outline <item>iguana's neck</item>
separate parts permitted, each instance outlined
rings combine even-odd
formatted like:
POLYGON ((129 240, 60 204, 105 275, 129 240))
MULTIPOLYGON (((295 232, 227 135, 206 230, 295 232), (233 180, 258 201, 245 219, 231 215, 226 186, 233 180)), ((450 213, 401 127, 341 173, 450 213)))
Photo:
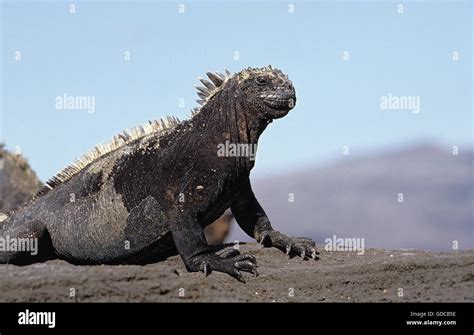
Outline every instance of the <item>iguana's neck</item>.
POLYGON ((244 99, 240 99, 233 96, 229 97, 222 92, 220 96, 210 100, 193 119, 197 125, 206 128, 207 134, 211 133, 219 137, 223 140, 229 140, 236 143, 249 144, 256 144, 260 136, 268 124, 265 120, 256 118, 250 118, 248 115, 248 108, 244 99))
POLYGON ((211 139, 212 145, 215 145, 216 151, 219 144, 228 145, 232 144, 239 145, 249 145, 249 153, 253 153, 253 157, 248 157, 242 156, 235 160, 241 166, 243 166, 250 170, 253 167, 255 159, 255 153, 259 137, 265 129, 268 124, 265 120, 248 117, 248 112, 245 100, 234 96, 226 96, 223 94, 210 100, 192 120, 193 126, 211 139))

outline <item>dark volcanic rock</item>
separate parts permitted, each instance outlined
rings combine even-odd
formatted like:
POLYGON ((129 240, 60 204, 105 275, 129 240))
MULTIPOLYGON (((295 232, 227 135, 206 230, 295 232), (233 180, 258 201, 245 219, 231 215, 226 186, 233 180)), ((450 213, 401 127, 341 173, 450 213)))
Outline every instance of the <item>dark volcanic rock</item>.
POLYGON ((276 302, 425 302, 474 302, 474 251, 427 252, 416 250, 395 250, 367 249, 363 256, 353 252, 327 252, 319 246, 321 259, 317 261, 302 261, 298 258, 288 259, 284 253, 274 248, 264 248, 255 243, 240 246, 241 251, 255 255, 259 265, 259 277, 245 274, 245 285, 225 274, 214 272, 207 277, 201 272, 187 273, 180 256, 174 256, 163 262, 141 266, 130 265, 122 266, 107 265, 101 266, 77 266, 58 260, 26 266, 0 265, 0 302, 193 302, 197 301, 276 302), (75 294, 71 296, 72 288, 75 294))
POLYGON ((25 158, 5 150, 3 145, 0 145, 0 212, 4 212, 21 205, 30 200, 33 195, 38 191, 42 184, 38 179, 35 173, 31 168, 25 158))

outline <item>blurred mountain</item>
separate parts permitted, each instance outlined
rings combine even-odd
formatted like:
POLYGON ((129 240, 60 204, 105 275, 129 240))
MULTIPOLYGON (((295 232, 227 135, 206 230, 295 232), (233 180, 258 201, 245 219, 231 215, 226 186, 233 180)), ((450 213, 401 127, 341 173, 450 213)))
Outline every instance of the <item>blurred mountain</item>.
POLYGON ((25 158, 5 150, 3 145, 0 143, 0 212, 5 212, 13 208, 17 207, 30 200, 33 195, 37 192, 42 185, 35 173, 30 167, 25 158))
MULTIPOLYGON (((454 239, 458 241, 459 249, 473 248, 474 239, 473 230, 473 164, 474 152, 470 149, 460 148, 457 156, 438 146, 424 143, 400 149, 371 154, 363 157, 345 156, 335 163, 321 167, 311 167, 283 175, 253 180, 254 191, 265 209, 275 227, 288 234, 308 236, 323 244, 325 239, 332 236, 365 238, 365 247, 438 249, 445 250, 452 249, 454 239), (290 193, 294 193, 294 202, 289 201, 290 193), (403 194, 403 202, 399 202, 400 194, 403 194)), ((232 232, 231 239, 249 240, 236 227, 232 232)))

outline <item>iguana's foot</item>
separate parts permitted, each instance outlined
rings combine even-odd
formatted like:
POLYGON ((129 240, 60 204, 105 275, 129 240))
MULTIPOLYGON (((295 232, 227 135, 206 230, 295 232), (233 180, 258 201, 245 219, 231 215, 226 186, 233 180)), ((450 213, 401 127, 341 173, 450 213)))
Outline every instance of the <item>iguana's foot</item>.
POLYGON ((196 255, 192 262, 195 268, 191 270, 204 272, 206 276, 210 274, 213 271, 223 272, 228 274, 240 281, 245 282, 241 271, 251 273, 258 277, 256 258, 254 256, 247 254, 241 254, 237 249, 227 249, 217 255, 213 253, 209 254, 196 255))
POLYGON ((275 230, 267 231, 260 234, 258 242, 265 247, 275 247, 285 252, 289 257, 300 256, 303 260, 312 258, 311 259, 315 260, 319 258, 318 256, 319 254, 315 248, 316 244, 312 239, 301 237, 290 237, 275 230))

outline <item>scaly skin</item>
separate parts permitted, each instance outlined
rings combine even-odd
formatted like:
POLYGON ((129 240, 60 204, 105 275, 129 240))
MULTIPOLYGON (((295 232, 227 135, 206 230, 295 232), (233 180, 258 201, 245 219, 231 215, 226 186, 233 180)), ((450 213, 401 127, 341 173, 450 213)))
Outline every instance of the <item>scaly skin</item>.
MULTIPOLYGON (((247 69, 232 76, 224 77, 208 74, 217 89, 206 97, 202 107, 191 119, 183 122, 163 134, 145 136, 98 158, 70 178, 39 197, 26 206, 10 215, 3 225, 2 236, 38 236, 41 252, 37 257, 4 252, 0 254, 0 263, 28 264, 57 256, 76 264, 140 264, 154 262, 179 252, 188 271, 223 272, 243 281, 242 271, 257 274, 256 261, 252 255, 241 255, 235 250, 216 252, 224 246, 209 246, 202 230, 222 215, 230 207, 238 224, 247 234, 267 247, 275 247, 291 255, 300 255, 303 259, 316 258, 315 244, 311 239, 289 237, 273 229, 267 216, 255 197, 251 188, 249 174, 255 163, 251 156, 221 157, 217 154, 219 145, 226 142, 241 144, 256 145, 260 136, 270 122, 286 115, 293 107, 296 101, 294 86, 282 72, 269 67, 262 69, 247 69)), ((204 82, 207 86, 212 88, 209 82, 204 82)), ((204 87, 201 92, 208 92, 204 87)))

